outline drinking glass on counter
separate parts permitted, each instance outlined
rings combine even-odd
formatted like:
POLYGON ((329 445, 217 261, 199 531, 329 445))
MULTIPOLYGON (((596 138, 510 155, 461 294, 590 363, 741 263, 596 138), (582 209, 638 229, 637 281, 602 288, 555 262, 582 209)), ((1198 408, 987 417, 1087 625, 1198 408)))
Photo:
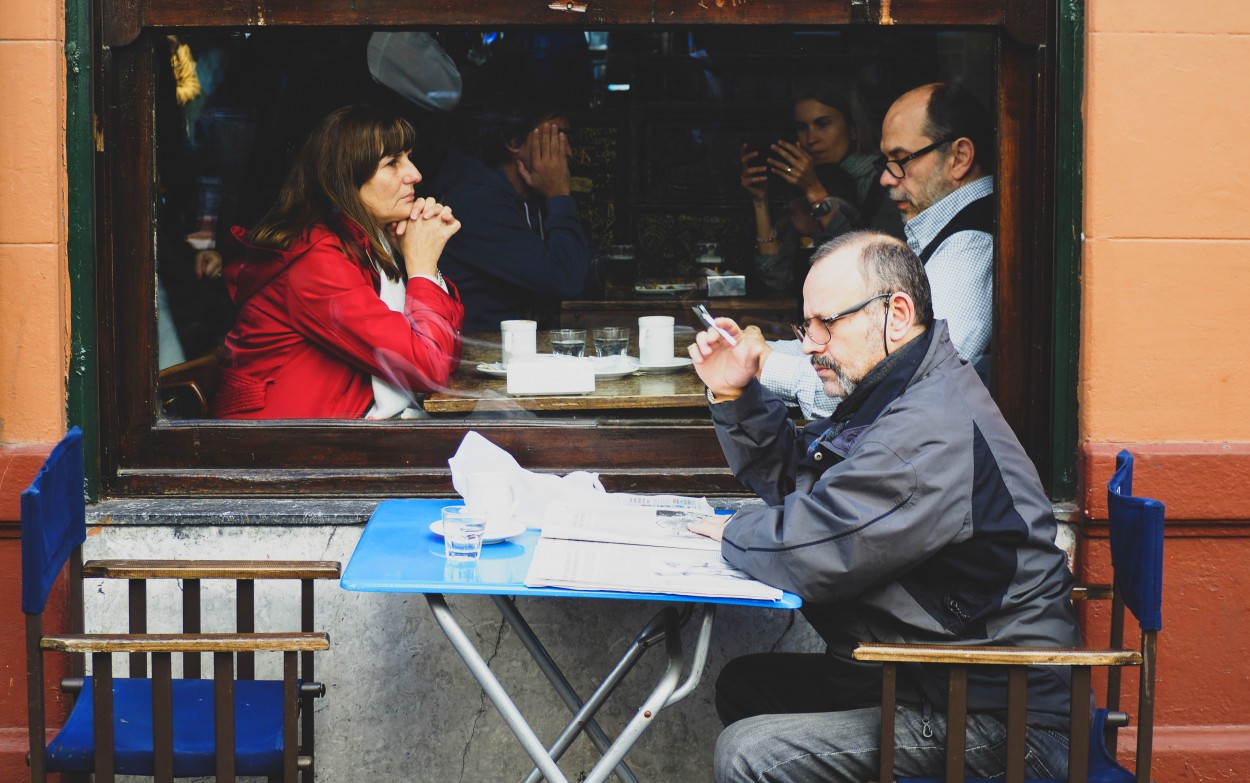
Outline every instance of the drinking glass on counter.
POLYGON ((630 332, 629 327, 598 327, 593 330, 594 349, 598 357, 607 357, 627 354, 630 332))
POLYGON ((551 346, 553 354, 579 357, 584 356, 586 344, 586 329, 558 329, 551 332, 551 346))

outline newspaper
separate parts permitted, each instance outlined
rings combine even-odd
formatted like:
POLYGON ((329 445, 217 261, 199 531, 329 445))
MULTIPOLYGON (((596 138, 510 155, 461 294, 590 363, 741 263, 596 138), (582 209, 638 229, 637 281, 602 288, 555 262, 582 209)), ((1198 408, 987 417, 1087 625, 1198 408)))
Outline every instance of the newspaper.
POLYGON ((548 538, 545 530, 536 547, 525 581, 527 587, 554 587, 585 590, 613 591, 776 601, 782 600, 783 592, 753 579, 723 560, 719 553, 679 548, 548 538))
POLYGON ((705 499, 670 495, 607 494, 599 503, 554 502, 548 505, 542 527, 542 537, 680 548, 719 552, 719 542, 688 531, 688 524, 716 512, 705 499))

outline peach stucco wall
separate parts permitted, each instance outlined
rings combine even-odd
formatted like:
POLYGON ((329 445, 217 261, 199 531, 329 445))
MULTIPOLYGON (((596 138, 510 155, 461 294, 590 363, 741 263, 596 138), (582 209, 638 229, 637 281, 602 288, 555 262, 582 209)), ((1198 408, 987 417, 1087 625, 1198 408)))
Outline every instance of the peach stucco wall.
POLYGON ((52 0, 28 0, 5 3, 0 18, 0 293, 0 445, 56 440, 65 428, 65 380, 69 342, 68 295, 65 216, 66 190, 64 147, 65 78, 63 5, 52 0))
POLYGON ((1086 442, 1250 442, 1250 233, 1250 145, 1250 79, 1250 3, 1240 0, 1177 3, 1172 0, 1089 0, 1087 14, 1085 135, 1086 149, 1080 404, 1080 433, 1086 442))

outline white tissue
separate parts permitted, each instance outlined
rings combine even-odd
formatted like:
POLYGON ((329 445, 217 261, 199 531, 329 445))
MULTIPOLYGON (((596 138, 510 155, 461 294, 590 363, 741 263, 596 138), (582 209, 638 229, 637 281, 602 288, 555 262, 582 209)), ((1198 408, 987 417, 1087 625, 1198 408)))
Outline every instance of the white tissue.
POLYGON ((540 528, 548 503, 588 504, 603 503, 607 494, 596 473, 576 471, 563 476, 531 472, 521 467, 513 456, 475 431, 469 431, 453 456, 448 461, 451 470, 453 487, 467 501, 467 476, 472 473, 489 471, 507 474, 517 494, 517 507, 513 517, 529 528, 540 528))

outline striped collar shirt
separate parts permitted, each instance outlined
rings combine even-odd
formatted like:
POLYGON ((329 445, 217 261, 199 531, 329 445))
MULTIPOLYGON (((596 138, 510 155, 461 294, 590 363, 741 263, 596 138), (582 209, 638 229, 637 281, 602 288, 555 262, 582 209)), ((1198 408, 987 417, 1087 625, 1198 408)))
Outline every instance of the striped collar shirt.
MULTIPOLYGON (((926 264, 926 272, 930 282, 935 317, 948 320, 951 339, 961 356, 972 362, 989 352, 993 312, 993 235, 971 230, 958 232, 945 239, 926 264)), ((911 249, 919 254, 962 209, 973 201, 993 193, 993 177, 985 176, 958 189, 923 211, 905 225, 906 238, 911 249)))

